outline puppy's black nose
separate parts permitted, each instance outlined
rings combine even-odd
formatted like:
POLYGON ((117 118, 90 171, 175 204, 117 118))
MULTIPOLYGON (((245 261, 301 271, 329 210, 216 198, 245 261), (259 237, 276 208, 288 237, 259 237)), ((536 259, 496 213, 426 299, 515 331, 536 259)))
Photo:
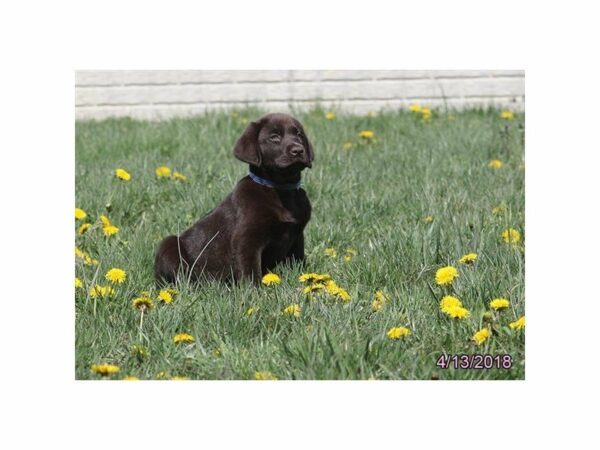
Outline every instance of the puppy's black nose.
POLYGON ((291 149, 290 152, 292 156, 299 156, 303 154, 304 152, 304 148, 300 147, 295 147, 291 149))

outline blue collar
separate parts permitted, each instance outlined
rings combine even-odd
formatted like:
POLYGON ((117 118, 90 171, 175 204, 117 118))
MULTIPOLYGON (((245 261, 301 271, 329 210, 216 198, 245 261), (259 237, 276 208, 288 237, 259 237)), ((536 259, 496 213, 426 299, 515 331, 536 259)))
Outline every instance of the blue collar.
POLYGON ((300 189, 301 185, 301 181, 296 182, 298 183, 282 184, 278 184, 271 181, 258 176, 250 171, 248 175, 255 183, 272 188, 280 190, 296 190, 300 189))

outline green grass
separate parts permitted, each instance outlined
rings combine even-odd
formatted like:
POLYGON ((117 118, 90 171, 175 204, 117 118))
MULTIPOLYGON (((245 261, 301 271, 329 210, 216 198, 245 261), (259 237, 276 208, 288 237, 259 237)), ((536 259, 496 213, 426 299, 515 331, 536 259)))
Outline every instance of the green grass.
POLYGON ((316 157, 313 169, 303 172, 303 183, 313 206, 313 216, 306 229, 306 266, 277 267, 281 285, 256 288, 246 284, 230 286, 218 283, 178 286, 180 293, 171 305, 155 301, 155 307, 142 316, 130 303, 145 289, 154 295, 153 261, 156 244, 164 237, 184 230, 218 204, 247 172, 247 166, 232 157, 233 144, 244 128, 243 119, 259 117, 262 111, 244 110, 237 116, 225 112, 155 123, 125 119, 76 123, 76 205, 89 213, 84 221, 95 224, 88 232, 75 238, 77 246, 100 261, 97 266, 76 262, 75 272, 86 288, 76 290, 76 379, 101 378, 89 370, 93 363, 119 364, 121 371, 110 378, 133 375, 143 379, 156 379, 159 373, 196 379, 254 379, 255 371, 269 371, 281 379, 524 379, 524 332, 511 330, 507 325, 524 314, 524 251, 504 243, 499 235, 509 226, 524 233, 523 114, 510 121, 502 120, 497 109, 446 113, 435 111, 429 124, 407 111, 381 113, 375 117, 339 115, 333 121, 325 120, 323 110, 297 114, 314 145, 316 157), (302 294, 298 276, 304 271, 328 273, 352 295, 349 303, 321 298, 311 302, 302 294), (513 369, 442 369, 435 364, 440 354, 511 354, 513 369), (479 347, 470 341, 473 333, 486 325, 482 316, 491 298, 508 297, 510 309, 492 315, 492 337, 479 347), (127 270, 127 279, 112 298, 91 298, 87 290, 96 283, 107 284, 104 275, 112 266, 127 270), (468 319, 452 319, 439 312, 440 297, 452 291, 472 313, 468 319), (451 288, 435 285, 435 270, 449 264, 459 268, 460 275, 451 288), (188 176, 184 182, 155 178, 154 169, 163 164, 188 176), (350 262, 324 255, 325 247, 335 247, 341 255, 348 246, 359 252, 350 262), (98 221, 102 213, 121 229, 117 235, 105 237, 98 221), (386 338, 388 328, 406 325, 413 333, 397 342, 386 338), (382 290, 392 299, 378 312, 371 311, 375 291, 382 290), (193 345, 173 344, 174 334, 187 331, 197 339, 193 345), (300 318, 282 316, 281 310, 293 302, 303 306, 300 318), (457 260, 468 251, 480 255, 472 267, 461 266, 457 260), (128 183, 114 179, 115 168, 125 168, 133 177, 128 183), (367 129, 375 131, 376 142, 359 142, 358 132, 367 129), (503 168, 493 169, 486 166, 491 158, 503 160, 503 168), (148 356, 134 355, 133 345, 144 346, 148 356), (493 207, 504 205, 503 214, 492 214, 493 207), (252 317, 245 314, 250 306, 259 309, 252 317), (341 148, 346 141, 354 144, 351 150, 341 148), (433 223, 422 220, 431 214, 433 223))

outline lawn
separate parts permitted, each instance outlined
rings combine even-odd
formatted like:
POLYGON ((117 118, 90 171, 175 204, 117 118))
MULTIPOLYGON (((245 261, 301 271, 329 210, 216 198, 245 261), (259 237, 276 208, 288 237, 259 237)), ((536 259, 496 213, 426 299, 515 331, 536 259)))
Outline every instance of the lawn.
POLYGON ((509 326, 524 315, 524 114, 502 119, 500 110, 434 111, 431 115, 407 111, 384 112, 367 116, 337 114, 332 120, 319 109, 297 114, 315 148, 314 168, 303 171, 303 184, 314 209, 305 233, 306 260, 303 266, 280 266, 275 271, 282 283, 257 288, 245 283, 231 285, 215 282, 197 285, 180 282, 170 304, 160 300, 153 279, 154 250, 161 238, 184 230, 217 205, 247 172, 247 166, 232 157, 233 144, 248 122, 265 112, 253 110, 209 114, 193 118, 154 122, 117 119, 76 123, 76 205, 88 215, 74 222, 75 245, 83 254, 75 258, 75 275, 82 283, 75 290, 75 375, 77 379, 121 379, 129 375, 141 379, 248 379, 275 377, 279 379, 519 379, 525 378, 525 330, 509 326), (306 296, 298 277, 305 272, 328 274, 351 296, 348 302, 320 290, 306 296), (469 316, 456 319, 440 310, 440 300, 448 294, 460 299, 469 316), (455 267, 459 274, 450 285, 437 285, 435 272, 446 265, 455 267), (112 268, 124 269, 127 278, 121 284, 111 284, 104 275, 112 268), (154 170, 163 165, 186 176, 185 180, 157 176, 154 170), (465 367, 478 361, 455 355, 489 355, 483 369, 465 367), (102 375, 90 370, 101 363, 120 367, 117 373, 102 375), (510 227, 520 233, 519 242, 506 243, 501 234, 510 227), (489 308, 491 299, 506 298, 510 306, 499 311, 489 308), (392 340, 387 332, 394 327, 406 327, 410 333, 392 340), (153 307, 133 307, 133 300, 147 295, 153 307), (102 214, 119 231, 106 237, 102 214), (472 338, 482 328, 491 332, 479 345, 472 338), (281 313, 293 303, 300 306, 298 317, 281 313), (458 260, 467 253, 477 253, 476 261, 464 265, 458 260), (191 334, 193 342, 174 343, 175 334, 191 334), (119 167, 131 174, 129 182, 114 177, 119 167), (441 355, 447 355, 447 368, 437 364, 441 355), (371 138, 358 136, 365 129, 374 132, 371 138), (373 304, 377 290, 386 297, 373 304), (83 234, 78 233, 84 223, 91 224, 83 234))

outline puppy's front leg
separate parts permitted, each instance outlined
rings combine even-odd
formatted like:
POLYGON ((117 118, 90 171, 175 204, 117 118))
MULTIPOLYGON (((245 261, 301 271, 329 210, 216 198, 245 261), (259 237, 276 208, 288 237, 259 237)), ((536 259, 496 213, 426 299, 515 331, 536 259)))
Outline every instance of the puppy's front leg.
POLYGON ((293 262, 301 263, 305 260, 304 243, 304 238, 302 232, 298 237, 294 243, 292 247, 286 256, 286 260, 293 262))
POLYGON ((232 241, 234 265, 234 276, 237 282, 243 279, 250 279, 254 285, 260 283, 262 277, 261 262, 261 254, 263 249, 261 244, 262 240, 245 229, 243 233, 234 234, 232 241))

